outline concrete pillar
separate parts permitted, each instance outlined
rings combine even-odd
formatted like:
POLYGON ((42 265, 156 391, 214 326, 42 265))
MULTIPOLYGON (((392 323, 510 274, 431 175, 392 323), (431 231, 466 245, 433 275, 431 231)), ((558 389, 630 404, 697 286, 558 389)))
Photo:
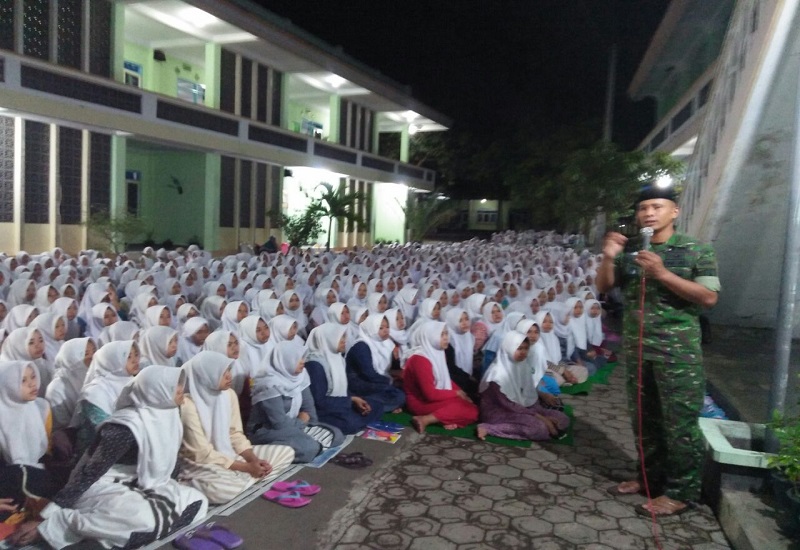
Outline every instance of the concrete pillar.
POLYGON ((125 137, 115 136, 111 136, 111 143, 110 192, 110 213, 112 217, 122 216, 126 213, 127 205, 127 194, 125 174, 126 168, 126 156, 127 146, 125 137))
POLYGON ((339 143, 339 139, 341 119, 341 97, 335 94, 330 96, 330 120, 328 141, 334 143, 339 143))
POLYGON ((205 105, 211 108, 219 109, 221 85, 220 79, 221 69, 221 46, 217 44, 207 43, 205 46, 205 83, 206 87, 205 100, 205 105))
POLYGON ((221 155, 209 153, 205 155, 204 205, 203 216, 203 228, 202 243, 205 250, 217 250, 219 247, 219 205, 220 189, 221 167, 221 155))
POLYGON ((112 31, 111 42, 112 74, 113 79, 119 82, 124 82, 124 62, 125 58, 124 54, 125 36, 125 3, 115 1, 112 5, 112 31))
POLYGON ((408 125, 403 127, 401 132, 400 155, 400 160, 403 162, 408 162, 409 158, 409 145, 410 135, 408 129, 408 125))

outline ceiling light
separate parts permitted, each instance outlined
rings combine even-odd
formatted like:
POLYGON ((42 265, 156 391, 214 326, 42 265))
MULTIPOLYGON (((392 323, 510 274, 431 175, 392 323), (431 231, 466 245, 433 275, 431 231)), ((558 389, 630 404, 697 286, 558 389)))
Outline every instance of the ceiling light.
POLYGON ((485 199, 481 199, 480 202, 481 204, 485 204, 487 201, 487 199, 483 198, 485 199))
POLYGON ((333 74, 325 78, 326 82, 328 82, 333 88, 337 89, 341 87, 346 81, 345 79, 335 74, 333 74))
POLYGON ((405 119, 409 122, 411 122, 415 120, 419 115, 413 111, 406 111, 403 115, 405 119))
POLYGON ((417 133, 418 132, 420 128, 417 126, 413 124, 410 124, 408 127, 408 131, 409 135, 413 135, 417 133))
POLYGON ((219 20, 216 17, 196 7, 189 7, 179 12, 179 16, 185 21, 198 28, 203 28, 215 23, 219 20))

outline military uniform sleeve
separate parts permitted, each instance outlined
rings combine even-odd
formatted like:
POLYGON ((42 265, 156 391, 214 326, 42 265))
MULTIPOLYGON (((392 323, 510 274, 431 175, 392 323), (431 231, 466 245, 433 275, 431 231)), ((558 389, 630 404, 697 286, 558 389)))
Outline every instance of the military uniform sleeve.
POLYGON ((712 246, 708 244, 702 244, 697 246, 697 257, 695 265, 693 281, 705 287, 710 290, 718 292, 722 289, 718 275, 717 263, 715 253, 712 246))

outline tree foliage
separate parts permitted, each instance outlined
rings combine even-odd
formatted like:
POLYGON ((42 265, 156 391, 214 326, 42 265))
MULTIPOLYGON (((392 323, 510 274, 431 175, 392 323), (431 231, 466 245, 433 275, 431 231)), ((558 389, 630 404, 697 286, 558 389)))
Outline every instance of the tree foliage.
POLYGON ((114 253, 119 253, 123 252, 127 244, 131 243, 138 237, 145 233, 145 224, 141 219, 128 213, 124 213, 112 216, 108 211, 102 210, 91 214, 84 224, 87 228, 91 241, 99 243, 98 247, 114 253))
POLYGON ((314 244, 322 233, 323 229, 321 219, 324 215, 325 210, 318 201, 314 201, 301 213, 296 215, 290 216, 280 213, 278 225, 283 231, 290 245, 299 247, 314 244))
POLYGON ((455 215, 457 202, 452 200, 442 200, 438 194, 424 199, 419 199, 410 194, 406 206, 401 205, 406 217, 406 222, 409 232, 409 241, 421 241, 429 231, 447 221, 455 215))
POLYGON ((358 192, 348 194, 346 189, 343 184, 335 188, 331 183, 322 182, 318 186, 324 189, 318 200, 319 207, 322 209, 322 217, 329 217, 327 237, 326 249, 330 249, 332 235, 331 235, 333 220, 338 219, 340 223, 345 220, 349 223, 362 225, 364 223, 362 218, 357 211, 357 206, 360 201, 366 200, 364 193, 358 192))

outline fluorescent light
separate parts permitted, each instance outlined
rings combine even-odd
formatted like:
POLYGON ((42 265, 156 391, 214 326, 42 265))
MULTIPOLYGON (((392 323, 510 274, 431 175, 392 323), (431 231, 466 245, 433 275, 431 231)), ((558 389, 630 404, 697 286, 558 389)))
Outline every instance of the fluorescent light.
POLYGON ((203 28, 220 21, 214 16, 196 7, 189 7, 179 11, 179 16, 188 23, 198 28, 203 28))
POLYGON ((409 135, 413 135, 417 133, 418 132, 420 128, 417 126, 413 124, 410 124, 408 128, 408 131, 409 135))
POLYGON ((335 74, 333 74, 325 78, 326 82, 328 82, 333 88, 337 89, 341 87, 346 81, 345 79, 335 74))
POLYGON ((487 201, 487 199, 483 198, 485 199, 481 199, 480 202, 481 204, 485 204, 487 201))
POLYGON ((408 122, 411 122, 415 120, 419 115, 413 111, 409 110, 404 113, 403 116, 408 122))

